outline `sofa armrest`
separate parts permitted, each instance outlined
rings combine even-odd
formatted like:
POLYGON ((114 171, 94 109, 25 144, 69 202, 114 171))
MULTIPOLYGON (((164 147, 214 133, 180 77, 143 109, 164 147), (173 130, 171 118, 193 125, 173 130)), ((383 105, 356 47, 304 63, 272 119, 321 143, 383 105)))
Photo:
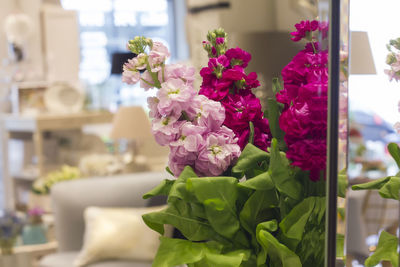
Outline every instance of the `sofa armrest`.
POLYGON ((165 172, 152 172, 148 173, 139 173, 106 177, 98 177, 62 182, 53 186, 51 190, 51 197, 55 216, 56 236, 59 243, 59 251, 73 251, 80 250, 82 245, 84 232, 84 221, 83 214, 85 209, 90 206, 109 207, 140 207, 149 206, 149 201, 142 199, 142 195, 160 183, 164 179, 171 177, 165 172))

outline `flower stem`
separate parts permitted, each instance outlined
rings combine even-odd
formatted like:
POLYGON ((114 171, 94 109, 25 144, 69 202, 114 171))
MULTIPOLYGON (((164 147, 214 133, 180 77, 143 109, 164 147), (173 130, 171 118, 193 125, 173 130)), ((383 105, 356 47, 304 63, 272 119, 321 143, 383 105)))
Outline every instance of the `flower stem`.
POLYGON ((142 78, 140 78, 140 79, 150 86, 153 87, 155 87, 155 85, 149 82, 142 78))
POLYGON ((311 44, 313 48, 314 54, 317 54, 318 53, 313 41, 311 41, 311 44))

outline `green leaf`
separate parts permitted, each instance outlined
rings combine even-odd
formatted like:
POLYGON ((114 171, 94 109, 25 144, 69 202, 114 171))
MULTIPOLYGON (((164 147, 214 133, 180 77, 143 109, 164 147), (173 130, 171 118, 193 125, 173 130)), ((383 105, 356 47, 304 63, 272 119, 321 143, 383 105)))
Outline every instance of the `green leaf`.
POLYGON ((340 234, 337 234, 336 239, 336 256, 337 258, 341 258, 343 259, 345 254, 344 253, 344 242, 345 238, 344 235, 340 234))
POLYGON ((147 199, 155 196, 162 195, 168 195, 172 187, 176 180, 171 180, 165 179, 157 186, 143 196, 143 199, 147 199))
POLYGON ((399 146, 395 143, 389 143, 387 147, 389 152, 395 161, 398 167, 400 168, 400 150, 399 146))
POLYGON ((243 182, 239 182, 238 186, 248 188, 254 190, 269 190, 274 188, 275 186, 268 172, 263 172, 263 173, 243 182))
POLYGON ((237 174, 241 174, 243 175, 246 171, 251 170, 252 170, 258 165, 256 164, 260 162, 269 160, 270 154, 262 150, 251 144, 247 144, 234 167, 232 168, 232 172, 237 174))
POLYGON ((365 266, 367 267, 371 267, 375 266, 381 262, 382 261, 390 261, 393 267, 394 266, 398 266, 398 262, 399 254, 397 253, 398 239, 397 237, 388 233, 384 231, 382 231, 379 240, 376 251, 365 261, 365 266))
POLYGON ((216 267, 214 266, 223 267, 239 267, 243 261, 243 260, 248 259, 250 255, 250 251, 246 250, 238 250, 230 252, 226 254, 220 254, 220 252, 213 251, 211 250, 207 250, 205 254, 205 260, 207 263, 209 267, 216 267))
POLYGON ((317 197, 310 197, 305 199, 292 209, 288 215, 281 221, 279 225, 283 235, 286 239, 285 242, 290 248, 294 249, 301 240, 303 236, 307 222, 313 211, 316 205, 317 197))
POLYGON ((391 177, 385 177, 380 179, 379 179, 366 183, 354 185, 352 187, 353 190, 366 190, 366 189, 370 190, 375 189, 379 189, 390 180, 391 177))
MULTIPOLYGON (((263 248, 265 253, 270 259, 271 266, 294 267, 302 267, 301 261, 297 255, 292 251, 284 245, 277 240, 272 234, 265 230, 260 230, 257 234, 257 239, 263 248)), ((258 263, 262 263, 259 260, 258 263)))
POLYGON ((294 178, 290 173, 290 167, 289 162, 284 153, 279 151, 277 144, 277 140, 273 137, 271 144, 270 151, 271 149, 271 154, 270 165, 268 171, 277 189, 282 193, 288 196, 293 199, 299 200, 302 194, 302 187, 300 183, 296 180, 294 178))
POLYGON ((180 201, 176 201, 173 203, 169 203, 168 207, 162 211, 150 213, 146 214, 142 216, 145 223, 152 229, 162 234, 164 233, 162 224, 167 224, 171 225, 180 230, 183 235, 190 240, 195 241, 199 241, 210 240, 215 239, 218 235, 212 228, 209 222, 203 220, 194 216, 190 205, 182 200, 180 201))
POLYGON ((188 189, 194 193, 198 201, 204 205, 207 218, 210 223, 215 230, 217 232, 223 236, 231 239, 239 229, 239 221, 237 217, 236 202, 238 193, 237 184, 238 182, 236 178, 232 177, 203 177, 200 179, 196 178, 192 179, 188 179, 188 189))
POLYGON ((189 201, 193 200, 186 190, 186 182, 188 178, 198 177, 196 173, 194 171, 190 166, 186 166, 180 175, 171 188, 168 199, 168 202, 173 202, 177 199, 183 199, 189 201))
POLYGON ((387 183, 383 185, 379 191, 379 194, 384 198, 399 200, 400 188, 400 177, 390 177, 390 179, 387 183))
POLYGON ((249 124, 250 133, 249 136, 249 142, 247 143, 254 144, 254 126, 253 122, 250 121, 249 124))
MULTIPOLYGON (((256 228, 256 238, 259 243, 259 235, 261 230, 264 230, 269 232, 273 232, 277 231, 278 227, 278 224, 276 220, 272 220, 261 223, 259 223, 256 228)), ((263 248, 261 252, 258 254, 257 259, 257 266, 261 266, 264 264, 265 264, 267 257, 267 253, 265 249, 263 248)))
POLYGON ((181 239, 171 239, 173 238, 160 237, 161 242, 157 253, 152 265, 154 267, 173 267, 187 263, 192 263, 200 261, 205 255, 204 251, 204 247, 203 243, 197 243, 181 239))
POLYGON ((338 176, 338 196, 344 198, 346 197, 346 193, 348 185, 348 180, 347 176, 346 169, 345 169, 339 173, 338 176))
POLYGON ((251 235, 255 230, 258 223, 258 220, 260 213, 271 208, 276 207, 279 203, 279 201, 275 190, 258 190, 253 193, 245 204, 239 215, 240 221, 243 226, 251 235))
POLYGON ((278 102, 273 98, 269 98, 267 99, 268 109, 268 118, 270 130, 273 137, 277 139, 279 148, 283 151, 287 150, 286 149, 286 144, 284 140, 284 138, 285 132, 280 128, 279 123, 279 118, 281 114, 278 104, 278 102))

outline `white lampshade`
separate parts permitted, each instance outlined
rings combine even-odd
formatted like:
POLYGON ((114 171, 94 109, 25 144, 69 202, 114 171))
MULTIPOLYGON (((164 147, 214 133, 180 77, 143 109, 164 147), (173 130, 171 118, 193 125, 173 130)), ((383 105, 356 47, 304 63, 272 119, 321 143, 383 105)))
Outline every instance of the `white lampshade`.
POLYGON ((125 107, 120 107, 115 115, 113 120, 113 124, 110 137, 113 139, 121 139, 142 140, 151 137, 151 126, 149 118, 141 106, 127 106, 125 107))
POLYGON ((373 58, 369 40, 367 32, 353 31, 352 30, 350 40, 351 45, 350 48, 350 74, 376 74, 376 70, 373 58))

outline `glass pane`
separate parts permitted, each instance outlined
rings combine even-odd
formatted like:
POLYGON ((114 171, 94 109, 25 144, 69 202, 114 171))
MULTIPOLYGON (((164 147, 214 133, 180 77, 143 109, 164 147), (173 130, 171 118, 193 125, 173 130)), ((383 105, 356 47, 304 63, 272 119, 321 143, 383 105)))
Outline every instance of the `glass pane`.
POLYGON ((399 180, 398 176, 399 168, 392 156, 396 154, 400 140, 396 124, 399 120, 398 104, 400 97, 396 75, 398 62, 396 57, 399 53, 396 40, 400 35, 399 29, 396 25, 396 8, 400 8, 399 1, 389 0, 378 4, 376 1, 351 0, 350 23, 351 37, 349 83, 349 157, 348 172, 349 182, 353 187, 364 190, 348 190, 347 227, 347 266, 364 266, 368 263, 375 266, 398 266, 393 260, 398 258, 396 244, 396 234, 398 237, 399 213, 399 187, 392 187, 399 180), (364 184, 368 182, 373 182, 386 177, 381 184, 373 188, 364 184), (391 239, 392 247, 383 245, 382 241, 391 239), (379 251, 385 251, 390 257, 379 257, 379 251))

